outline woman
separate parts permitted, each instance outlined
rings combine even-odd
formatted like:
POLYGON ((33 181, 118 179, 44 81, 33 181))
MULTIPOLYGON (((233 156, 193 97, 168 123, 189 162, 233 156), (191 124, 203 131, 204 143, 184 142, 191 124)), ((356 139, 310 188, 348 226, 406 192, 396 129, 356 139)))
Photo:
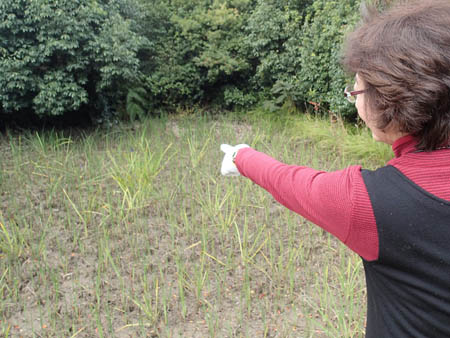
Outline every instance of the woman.
POLYGON ((343 60, 345 68, 356 75, 353 91, 345 91, 346 98, 355 103, 359 115, 371 131, 374 139, 391 145, 395 156, 386 166, 375 171, 362 170, 361 166, 355 165, 336 172, 317 171, 307 167, 286 165, 245 145, 235 146, 221 145, 225 155, 222 165, 222 175, 244 175, 267 190, 281 203, 334 235, 363 258, 366 277, 368 303, 366 337, 450 337, 450 45, 450 1, 434 0, 424 0, 399 4, 382 13, 370 10, 361 25, 348 37, 343 60))

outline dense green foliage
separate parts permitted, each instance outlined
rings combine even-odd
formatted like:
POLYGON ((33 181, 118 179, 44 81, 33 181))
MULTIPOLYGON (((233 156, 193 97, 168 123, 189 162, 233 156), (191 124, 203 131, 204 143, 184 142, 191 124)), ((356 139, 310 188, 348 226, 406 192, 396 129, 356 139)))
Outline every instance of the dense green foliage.
POLYGON ((0 5, 0 97, 3 113, 9 113, 24 110, 33 112, 38 115, 61 115, 67 112, 88 109, 99 114, 105 114, 114 108, 126 88, 126 84, 137 78, 139 67, 138 51, 145 43, 144 39, 131 30, 132 19, 123 17, 127 8, 125 0, 104 1, 38 0, 1 0, 0 5))
MULTIPOLYGON (((259 0, 169 1, 159 0, 157 6, 154 1, 142 0, 147 4, 155 22, 158 14, 166 24, 164 33, 158 35, 157 55, 150 61, 152 72, 147 75, 146 87, 155 105, 184 105, 198 102, 213 103, 226 108, 244 107, 268 98, 279 106, 287 101, 297 104, 310 101, 318 102, 325 108, 344 115, 353 114, 355 110, 342 99, 342 90, 347 80, 339 64, 340 50, 345 32, 358 20, 359 0, 336 1, 312 0, 259 0)), ((150 40, 155 31, 154 24, 146 35, 150 40)))
POLYGON ((297 91, 302 94, 304 99, 325 104, 333 112, 345 114, 353 111, 349 107, 342 94, 347 78, 339 64, 340 53, 344 35, 356 22, 359 17, 358 9, 360 1, 354 0, 315 0, 313 4, 308 10, 303 29, 300 45, 299 69, 295 76, 295 83, 297 91))
MULTIPOLYGON (((252 66, 249 62, 243 41, 245 37, 243 30, 253 3, 248 0, 220 1, 163 1, 146 1, 148 8, 149 21, 155 23, 147 27, 146 37, 155 41, 156 47, 151 59, 145 60, 147 72, 145 78, 146 87, 154 105, 183 105, 195 103, 212 101, 217 104, 221 104, 234 99, 236 104, 245 99, 245 95, 239 95, 239 90, 245 88, 253 73, 252 66), (159 22, 163 22, 163 27, 159 26, 158 34, 154 34, 159 22)), ((243 103, 255 103, 251 100, 243 103)))
POLYGON ((287 102, 296 106, 308 102, 343 115, 353 115, 354 109, 343 101, 342 89, 347 79, 339 65, 340 50, 344 35, 358 20, 359 0, 332 1, 319 0, 83 0, 75 2, 67 0, 5 0, 0 3, 0 113, 27 112, 42 116, 87 110, 97 117, 120 111, 122 116, 134 119, 161 108, 171 109, 198 104, 233 109, 247 107, 259 102, 272 102, 271 107, 279 107, 287 102))

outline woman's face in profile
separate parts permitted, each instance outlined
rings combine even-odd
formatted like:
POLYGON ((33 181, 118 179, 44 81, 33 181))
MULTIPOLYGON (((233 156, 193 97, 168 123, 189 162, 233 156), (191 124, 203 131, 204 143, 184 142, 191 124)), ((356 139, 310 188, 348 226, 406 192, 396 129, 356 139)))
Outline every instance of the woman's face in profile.
MULTIPOLYGON (((370 129, 372 129, 368 123, 367 116, 367 114, 365 104, 364 93, 363 93, 356 96, 356 100, 355 105, 359 116, 370 129)), ((355 79, 354 90, 356 91, 365 90, 365 86, 363 80, 356 73, 355 79)))
MULTIPOLYGON (((376 121, 371 111, 369 104, 366 104, 365 97, 365 92, 356 96, 356 100, 355 104, 359 117, 363 120, 367 127, 371 130, 373 139, 377 141, 389 144, 393 144, 397 139, 407 134, 405 133, 399 132, 398 127, 397 129, 396 124, 391 122, 387 127, 382 130, 376 127, 376 121)), ((365 83, 363 79, 356 74, 355 81, 354 90, 357 91, 366 89, 365 83)))

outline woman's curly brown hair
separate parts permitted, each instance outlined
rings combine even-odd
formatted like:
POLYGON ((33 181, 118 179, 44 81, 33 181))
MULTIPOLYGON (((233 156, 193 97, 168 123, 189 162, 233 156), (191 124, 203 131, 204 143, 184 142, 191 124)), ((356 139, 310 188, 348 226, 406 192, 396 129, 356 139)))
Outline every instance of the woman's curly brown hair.
POLYGON ((450 0, 423 0, 419 1, 403 1, 381 13, 367 6, 361 24, 347 38, 342 62, 347 71, 357 74, 365 83, 365 100, 374 116, 378 127, 382 129, 392 122, 396 123, 401 131, 415 136, 418 140, 417 149, 429 151, 448 144, 450 140, 450 0))

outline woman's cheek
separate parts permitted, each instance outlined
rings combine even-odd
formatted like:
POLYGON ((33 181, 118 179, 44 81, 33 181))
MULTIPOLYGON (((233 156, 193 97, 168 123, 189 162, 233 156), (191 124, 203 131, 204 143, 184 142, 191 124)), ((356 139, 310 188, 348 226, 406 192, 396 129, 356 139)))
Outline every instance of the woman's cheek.
POLYGON ((356 105, 357 111, 360 118, 367 124, 366 115, 364 110, 360 103, 361 102, 357 100, 356 105))

